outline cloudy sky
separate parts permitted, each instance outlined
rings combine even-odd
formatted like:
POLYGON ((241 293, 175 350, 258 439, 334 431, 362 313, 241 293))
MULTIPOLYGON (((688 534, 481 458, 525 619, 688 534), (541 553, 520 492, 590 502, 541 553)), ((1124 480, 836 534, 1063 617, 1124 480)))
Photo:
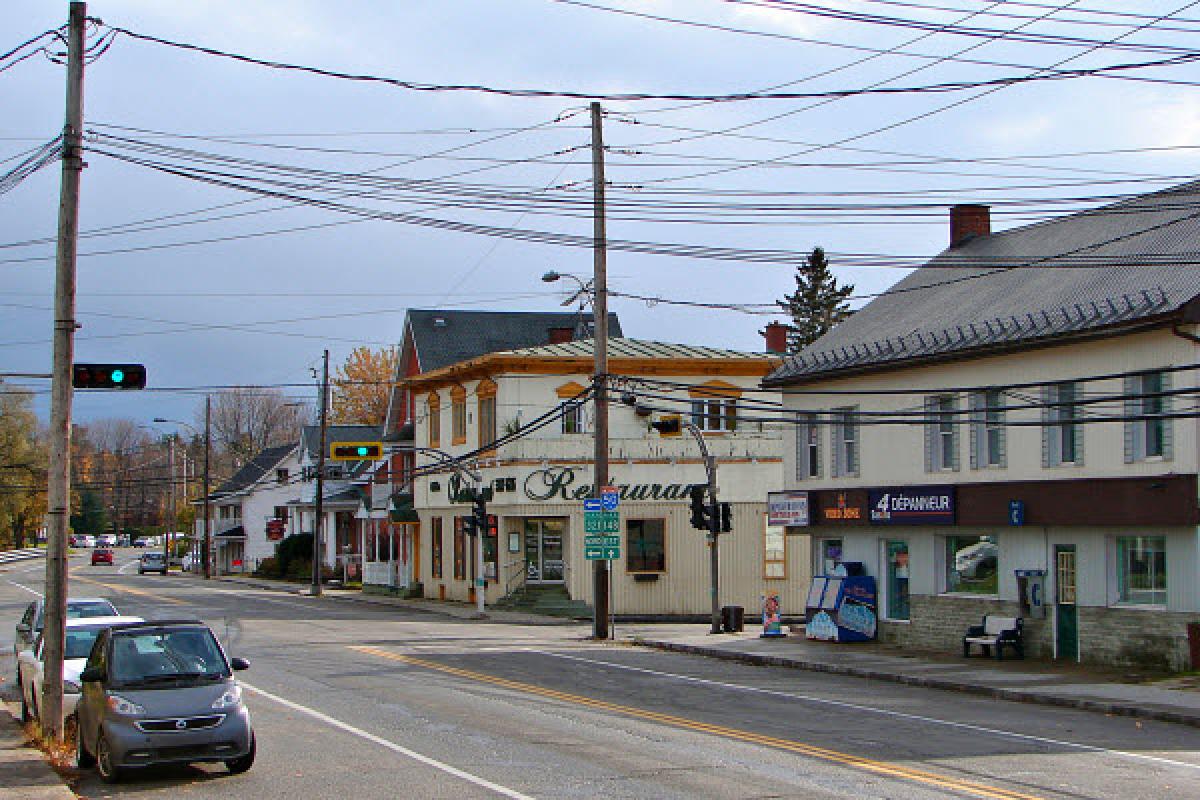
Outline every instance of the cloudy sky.
MULTIPOLYGON (((994 228, 1003 230, 1117 196, 1161 188, 1194 176, 1200 114, 1187 43, 1200 28, 1200 4, 949 0, 825 0, 826 6, 763 0, 446 0, 439 2, 220 0, 95 0, 93 44, 114 27, 268 60, 421 83, 602 94, 703 95, 939 86, 1178 59, 1177 65, 946 92, 910 92, 818 99, 604 101, 612 239, 723 249, 731 259, 615 250, 608 256, 611 288, 669 302, 769 305, 794 286, 788 255, 825 247, 840 278, 865 295, 883 290, 947 244, 947 206, 958 201, 992 203, 994 228)), ((405 308, 555 310, 565 294, 539 279, 549 269, 588 277, 592 261, 588 249, 495 236, 502 230, 589 236, 590 162, 586 99, 410 89, 267 68, 120 36, 87 67, 85 120, 92 134, 82 190, 77 361, 144 361, 153 386, 191 390, 76 396, 76 417, 191 418, 206 387, 233 384, 305 384, 328 347, 336 364, 358 343, 380 348, 397 342, 405 308), (287 194, 283 201, 194 180, 200 167, 212 178, 287 194), (335 201, 342 210, 295 205, 294 196, 335 201), (444 228, 444 221, 484 227, 491 235, 444 228)), ((0 197, 0 372, 48 372, 59 165, 51 164, 0 197)), ((40 54, 0 73, 0 171, 62 128, 64 69, 40 54)), ((759 351, 767 315, 614 297, 627 336, 759 351)), ((66 1, 8 0, 0 6, 0 53, 66 20, 66 1)), ((295 385, 288 393, 311 399, 313 390, 295 385)))

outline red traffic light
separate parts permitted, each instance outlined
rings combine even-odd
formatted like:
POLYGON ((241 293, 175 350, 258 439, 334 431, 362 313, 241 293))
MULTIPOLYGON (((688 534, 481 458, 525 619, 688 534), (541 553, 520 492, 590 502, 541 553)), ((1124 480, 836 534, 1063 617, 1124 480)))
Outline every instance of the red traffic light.
POLYGON ((95 364, 75 363, 72 369, 72 386, 77 389, 143 389, 146 384, 146 367, 141 364, 95 364))

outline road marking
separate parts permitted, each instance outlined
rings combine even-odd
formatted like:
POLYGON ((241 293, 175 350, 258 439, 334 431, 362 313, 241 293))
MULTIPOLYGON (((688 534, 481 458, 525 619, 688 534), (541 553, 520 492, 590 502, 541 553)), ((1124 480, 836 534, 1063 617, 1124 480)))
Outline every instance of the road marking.
POLYGON ((6 581, 13 585, 38 597, 43 597, 42 593, 28 587, 24 585, 11 580, 6 581))
POLYGON ((1200 764, 1181 762, 1161 757, 1126 751, 1116 750, 1069 741, 935 718, 911 713, 895 711, 813 696, 719 681, 643 668, 529 648, 525 651, 556 658, 604 666, 617 669, 670 678, 682 681, 826 705, 967 730, 1009 738, 1118 756, 1196 770, 1200 770, 1200 764))
POLYGON ((118 569, 118 574, 125 574, 127 570, 139 564, 141 560, 135 560, 127 562, 118 569))
POLYGON ((188 605, 187 601, 180 600, 175 598, 167 597, 143 590, 123 586, 115 584, 111 584, 84 577, 73 575, 72 578, 77 581, 91 584, 116 591, 128 593, 152 598, 163 602, 180 605, 188 605))
POLYGON ((407 748, 336 719, 314 709, 307 707, 240 681, 239 685, 243 688, 291 709, 308 715, 331 726, 369 741, 417 761, 491 791, 514 800, 534 800, 530 796, 492 782, 407 748))
POLYGON ((357 645, 348 648, 358 652, 450 674, 523 692, 600 710, 617 713, 681 728, 779 749, 865 771, 996 800, 1040 800, 1039 796, 1026 794, 888 762, 882 762, 800 742, 712 724, 554 690, 399 654, 373 647, 357 645))

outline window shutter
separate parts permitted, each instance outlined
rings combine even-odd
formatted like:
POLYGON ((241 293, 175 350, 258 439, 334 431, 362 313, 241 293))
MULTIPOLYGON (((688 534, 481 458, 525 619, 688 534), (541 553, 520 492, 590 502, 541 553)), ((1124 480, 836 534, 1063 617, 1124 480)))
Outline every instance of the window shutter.
POLYGON ((969 466, 971 470, 977 470, 981 467, 980 450, 980 442, 982 438, 986 442, 986 434, 980 435, 984 417, 980 410, 985 404, 983 400, 985 396, 981 393, 968 394, 970 411, 968 445, 969 443, 969 466))
POLYGON ((1085 426, 1081 423, 1077 423, 1072 426, 1072 434, 1075 450, 1075 457, 1074 466, 1085 466, 1084 439, 1085 426))
MULTIPOLYGON (((1001 412, 1001 425, 998 431, 998 447, 999 465, 1002 469, 1007 467, 1007 445, 1006 441, 1007 435, 1007 427, 1003 424, 1006 420, 1005 416, 1006 412, 1001 412)), ((998 405, 1005 404, 1004 394, 1001 394, 998 405)))
POLYGON ((1042 409, 1041 413, 1042 419, 1042 464, 1043 468, 1047 468, 1051 466, 1050 459, 1050 443, 1051 429, 1050 427, 1051 415, 1050 409, 1047 404, 1051 402, 1051 387, 1047 385, 1042 387, 1042 409))
MULTIPOLYGON (((953 471, 959 471, 961 466, 961 428, 959 415, 956 413, 952 416, 952 457, 950 466, 953 471)), ((958 412, 960 399, 958 395, 954 395, 951 399, 950 408, 953 413, 958 412)))
MULTIPOLYGON (((1132 463, 1137 460, 1136 435, 1137 422, 1128 418, 1123 424, 1124 442, 1124 463, 1132 463)), ((1137 391, 1136 376, 1125 376, 1124 381, 1124 413, 1126 417, 1136 416, 1140 405, 1134 397, 1137 391)))
POLYGON ((820 478, 823 470, 822 461, 822 438, 820 435, 820 427, 818 423, 818 417, 815 413, 811 419, 811 427, 816 433, 814 439, 816 446, 816 465, 815 474, 811 477, 820 478))
POLYGON ((924 406, 926 421, 924 428, 924 469, 926 473, 930 473, 934 471, 934 434, 933 413, 934 403, 933 398, 927 397, 924 400, 924 406))
MULTIPOLYGON (((809 432, 809 425, 801 423, 796 425, 796 445, 795 449, 796 459, 796 480, 801 481, 808 477, 806 473, 807 459, 807 444, 809 432)), ((805 418, 801 415, 800 419, 805 418)))
MULTIPOLYGON (((856 477, 860 474, 861 466, 861 460, 860 447, 863 429, 858 419, 854 419, 852 424, 855 424, 855 435, 850 447, 853 457, 852 456, 853 469, 848 470, 848 474, 856 477)), ((853 408, 857 412, 857 406, 853 408)))
MULTIPOLYGON (((1163 419, 1163 460, 1173 460, 1173 429, 1174 419, 1163 419)), ((1162 391, 1169 393, 1172 389, 1172 373, 1164 372, 1161 379, 1162 391)), ((1173 410, 1172 396, 1163 396, 1162 405, 1164 414, 1171 414, 1173 410)))
POLYGON ((835 421, 828 427, 830 432, 831 442, 831 477, 839 477, 842 471, 841 456, 841 448, 839 444, 842 426, 840 421, 835 421))

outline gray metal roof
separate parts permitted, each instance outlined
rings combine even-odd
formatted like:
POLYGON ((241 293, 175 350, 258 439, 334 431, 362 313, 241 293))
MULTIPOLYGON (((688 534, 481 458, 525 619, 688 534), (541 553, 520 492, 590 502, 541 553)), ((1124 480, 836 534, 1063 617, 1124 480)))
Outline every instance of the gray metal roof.
POLYGON ((276 466, 296 448, 295 443, 267 448, 262 451, 241 468, 228 480, 223 483, 210 495, 210 499, 238 492, 248 488, 260 479, 270 470, 276 466))
MULTIPOLYGON (((609 358, 692 359, 721 359, 736 358, 769 360, 779 357, 774 354, 745 352, 700 346, 621 338, 609 338, 607 352, 609 358)), ((544 358, 559 357, 594 357, 594 338, 564 343, 504 351, 502 355, 525 356, 544 358)))
MULTIPOLYGON (((456 310, 409 310, 407 317, 421 371, 428 372, 489 353, 546 344, 550 341, 550 329, 573 329, 575 338, 591 337, 594 317, 591 313, 561 312, 462 311, 456 310)), ((615 313, 609 313, 609 336, 622 336, 620 324, 615 313)))
POLYGON ((1200 292, 1200 181, 1064 217, 972 239, 948 249, 905 278, 800 353, 790 356, 763 381, 767 386, 801 382, 845 371, 878 369, 909 362, 1026 346, 1142 322, 1174 313, 1200 292))

